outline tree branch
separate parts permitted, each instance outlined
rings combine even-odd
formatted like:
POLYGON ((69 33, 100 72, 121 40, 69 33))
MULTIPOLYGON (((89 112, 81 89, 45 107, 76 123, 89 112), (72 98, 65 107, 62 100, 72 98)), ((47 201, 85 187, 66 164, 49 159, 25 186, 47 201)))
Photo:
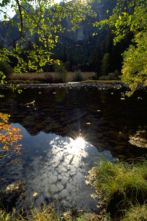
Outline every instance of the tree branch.
POLYGON ((18 7, 20 19, 21 33, 22 35, 23 31, 23 21, 22 10, 21 5, 19 1, 20 0, 16 0, 17 5, 18 7))

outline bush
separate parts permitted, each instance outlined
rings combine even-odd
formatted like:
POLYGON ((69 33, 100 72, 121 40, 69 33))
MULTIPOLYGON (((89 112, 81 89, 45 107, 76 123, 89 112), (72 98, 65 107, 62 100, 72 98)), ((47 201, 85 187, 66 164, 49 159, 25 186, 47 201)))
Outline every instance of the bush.
POLYGON ((73 81, 78 81, 78 82, 83 80, 81 71, 79 70, 75 72, 75 75, 73 81))
POLYGON ((55 64, 53 68, 55 72, 59 73, 60 75, 61 81, 66 82, 67 75, 67 71, 63 63, 59 64, 55 64))
POLYGON ((92 80, 98 80, 98 77, 96 72, 95 74, 92 78, 92 80))
POLYGON ((4 61, 0 61, 0 71, 2 72, 7 76, 9 76, 12 72, 13 74, 13 69, 8 62, 4 61))
POLYGON ((119 78, 119 73, 116 69, 114 72, 115 73, 110 73, 106 75, 103 75, 99 77, 99 80, 118 80, 119 78))

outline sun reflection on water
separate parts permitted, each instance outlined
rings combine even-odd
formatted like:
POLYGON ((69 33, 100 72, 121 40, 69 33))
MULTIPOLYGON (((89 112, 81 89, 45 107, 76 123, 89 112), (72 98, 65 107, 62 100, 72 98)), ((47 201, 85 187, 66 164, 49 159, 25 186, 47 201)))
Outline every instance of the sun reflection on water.
POLYGON ((71 142, 71 145, 76 148, 80 148, 80 149, 85 147, 86 142, 85 141, 83 137, 77 137, 76 139, 71 142))
POLYGON ((73 140, 72 138, 71 141, 68 145, 69 149, 69 152, 73 154, 78 155, 82 152, 83 152, 86 146, 86 142, 83 137, 80 136, 78 137, 77 138, 73 140))

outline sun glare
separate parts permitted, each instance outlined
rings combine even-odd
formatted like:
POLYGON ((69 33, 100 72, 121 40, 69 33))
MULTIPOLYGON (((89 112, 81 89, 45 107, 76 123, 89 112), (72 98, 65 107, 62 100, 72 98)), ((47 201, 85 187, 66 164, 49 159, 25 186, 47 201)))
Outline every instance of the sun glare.
POLYGON ((80 148, 81 149, 85 147, 85 140, 81 137, 77 137, 76 139, 72 141, 72 146, 76 148, 80 148))
POLYGON ((80 151, 81 153, 84 149, 86 145, 86 143, 84 139, 85 138, 79 137, 78 136, 75 140, 71 140, 71 143, 67 146, 69 146, 69 150, 72 154, 76 154, 76 155, 80 154, 80 151))

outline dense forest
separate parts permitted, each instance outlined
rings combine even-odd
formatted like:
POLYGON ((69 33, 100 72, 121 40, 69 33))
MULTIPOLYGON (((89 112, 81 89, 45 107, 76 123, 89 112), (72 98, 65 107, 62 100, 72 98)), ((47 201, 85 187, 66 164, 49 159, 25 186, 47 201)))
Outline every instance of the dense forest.
MULTIPOLYGON (((97 72, 99 76, 101 75, 105 75, 114 71, 117 75, 120 71, 121 65, 121 54, 128 44, 128 38, 126 41, 125 45, 113 46, 113 39, 111 31, 108 27, 104 30, 100 28, 94 27, 95 22, 104 19, 108 18, 108 14, 112 14, 112 10, 115 5, 115 1, 111 3, 108 1, 99 2, 101 1, 95 1, 91 3, 91 12, 87 13, 83 21, 79 23, 77 27, 73 28, 76 30, 72 30, 72 25, 69 17, 63 19, 63 33, 59 33, 59 38, 57 43, 52 51, 52 59, 59 59, 67 70, 70 71, 80 70, 83 71, 93 71, 97 72)), ((0 31, 0 43, 1 47, 5 46, 8 48, 16 43, 15 42, 19 37, 19 33, 18 29, 16 25, 12 25, 12 20, 17 21, 19 18, 19 14, 14 16, 11 21, 1 22, 0 31)), ((54 70, 53 65, 48 64, 42 67, 44 71, 50 71, 54 70)), ((28 39, 27 46, 25 49, 27 52, 35 39, 34 35, 31 39, 28 39)), ((34 71, 32 67, 26 71, 34 71)), ((30 8, 32 6, 26 5, 24 6, 30 8)), ((44 17, 48 16, 47 11, 44 17)))
MULTIPOLYGON (((129 84, 134 91, 140 84, 146 85, 147 59, 146 52, 147 36, 147 18, 146 14, 147 8, 147 4, 145 0, 134 0, 130 2, 128 0, 118 1, 114 0, 110 1, 106 0, 92 0, 85 3, 81 1, 62 2, 59 4, 51 4, 51 0, 47 5, 44 1, 39 1, 34 8, 30 1, 16 2, 10 6, 16 10, 16 15, 12 18, 8 20, 8 12, 4 11, 4 19, 0 22, 1 69, 8 69, 3 66, 10 66, 8 72, 23 72, 67 70, 68 71, 93 71, 97 73, 96 79, 120 79, 123 73, 123 81, 129 84)), ((2 0, 1 7, 2 11, 10 1, 2 0)))

